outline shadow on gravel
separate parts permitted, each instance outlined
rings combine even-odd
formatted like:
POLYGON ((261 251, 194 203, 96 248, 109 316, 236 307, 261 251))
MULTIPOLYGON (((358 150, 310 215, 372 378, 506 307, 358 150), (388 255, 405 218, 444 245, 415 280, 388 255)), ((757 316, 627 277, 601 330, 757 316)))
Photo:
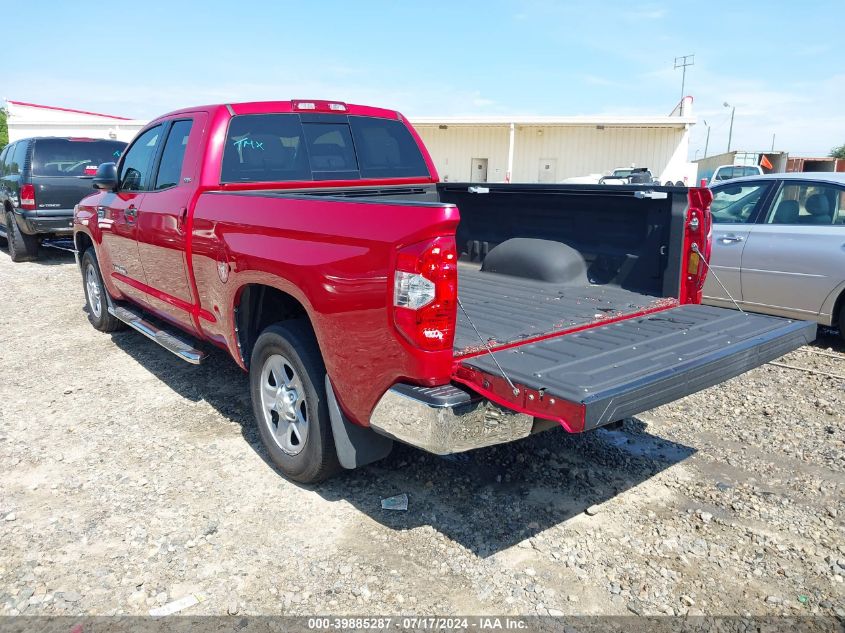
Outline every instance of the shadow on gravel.
POLYGON ((692 455, 696 451, 690 447, 664 440, 647 432, 645 423, 633 417, 619 430, 570 435, 561 429, 554 429, 515 443, 482 449, 447 458, 433 456, 400 444, 387 459, 368 468, 325 483, 316 491, 328 500, 346 500, 377 522, 394 529, 401 530, 428 525, 480 556, 487 557, 584 512, 591 506, 605 502, 692 455), (381 498, 408 493, 409 507, 407 512, 381 510, 381 498))
MULTIPOLYGON (((617 431, 600 430, 582 435, 569 435, 561 429, 554 429, 518 442, 442 458, 397 443, 387 459, 356 471, 345 471, 321 485, 307 487, 329 501, 345 500, 372 519, 392 529, 403 530, 428 525, 484 558, 564 521, 635 486, 694 454, 694 449, 651 435, 645 422, 632 417, 617 431), (381 499, 404 493, 409 497, 408 512, 381 510, 381 499)), ((207 361, 199 366, 187 365, 133 331, 127 331, 113 334, 114 343, 178 393, 191 401, 205 400, 220 413, 241 425, 243 437, 268 465, 268 476, 280 476, 272 468, 255 429, 249 398, 247 377, 225 353, 213 349, 207 361)))
MULTIPOLYGON (((26 263, 37 264, 46 266, 50 266, 70 264, 74 264, 75 260, 72 252, 41 246, 43 247, 39 248, 37 259, 26 263)), ((9 258, 8 247, 3 238, 0 238, 0 256, 9 258)))
POLYGON ((829 349, 834 352, 845 353, 845 339, 839 335, 839 331, 831 328, 823 327, 819 327, 816 340, 810 346, 825 349, 829 349))

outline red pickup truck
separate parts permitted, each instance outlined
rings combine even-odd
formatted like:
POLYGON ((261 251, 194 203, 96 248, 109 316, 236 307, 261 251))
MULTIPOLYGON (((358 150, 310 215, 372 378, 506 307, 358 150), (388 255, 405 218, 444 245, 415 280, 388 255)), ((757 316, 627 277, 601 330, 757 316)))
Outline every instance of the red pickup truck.
POLYGON ((151 121, 117 162, 101 165, 94 180, 96 191, 76 207, 74 237, 92 325, 105 333, 128 324, 192 364, 204 359, 203 342, 225 349, 249 375, 254 414, 269 455, 284 474, 301 482, 319 481, 342 467, 353 468, 385 457, 395 439, 441 455, 514 440, 557 425, 572 433, 595 429, 726 380, 814 339, 814 324, 699 305, 710 242, 709 190, 631 186, 440 183, 431 158, 411 125, 396 111, 324 101, 225 104, 181 110, 151 121))

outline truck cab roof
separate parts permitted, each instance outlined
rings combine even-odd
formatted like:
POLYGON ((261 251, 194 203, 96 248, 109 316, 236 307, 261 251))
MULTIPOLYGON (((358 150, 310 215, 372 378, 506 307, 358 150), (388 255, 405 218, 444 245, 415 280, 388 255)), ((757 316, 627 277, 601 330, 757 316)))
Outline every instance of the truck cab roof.
POLYGON ((293 99, 284 101, 258 101, 214 104, 183 108, 163 115, 155 119, 151 123, 181 115, 199 111, 214 113, 218 111, 225 111, 231 116, 253 114, 304 113, 312 113, 363 116, 404 120, 401 114, 393 110, 330 100, 293 99), (341 108, 332 108, 331 105, 342 106, 341 108), (314 104, 313 108, 307 104, 314 104))

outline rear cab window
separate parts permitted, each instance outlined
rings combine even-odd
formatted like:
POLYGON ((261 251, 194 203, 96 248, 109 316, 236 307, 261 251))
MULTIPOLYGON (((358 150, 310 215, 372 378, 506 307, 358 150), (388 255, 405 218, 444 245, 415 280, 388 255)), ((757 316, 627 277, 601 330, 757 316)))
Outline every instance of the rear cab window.
POLYGON ((238 115, 231 119, 226 139, 221 170, 221 183, 341 180, 354 180, 362 178, 395 178, 430 177, 429 171, 419 147, 404 123, 398 120, 358 116, 290 113, 285 114, 238 115))
POLYGON ((118 161, 126 145, 124 142, 108 140, 51 138, 35 140, 34 145, 32 163, 32 170, 33 176, 49 177, 70 177, 93 176, 99 164, 118 161))

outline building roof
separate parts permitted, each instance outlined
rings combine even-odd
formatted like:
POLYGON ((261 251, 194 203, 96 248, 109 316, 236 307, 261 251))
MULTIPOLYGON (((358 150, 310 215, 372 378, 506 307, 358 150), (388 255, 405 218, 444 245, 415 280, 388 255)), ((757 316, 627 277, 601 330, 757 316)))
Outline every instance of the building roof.
POLYGON ((75 109, 53 106, 10 100, 6 99, 7 103, 19 106, 42 109, 46 110, 57 111, 92 116, 127 121, 132 120, 126 117, 99 113, 75 109))
POLYGON ((537 126, 544 127, 567 126, 594 126, 623 127, 682 127, 696 123, 696 119, 692 116, 624 116, 589 115, 585 116, 495 116, 437 117, 408 117, 415 126, 433 125, 470 126, 508 126, 512 123, 519 126, 537 126))

